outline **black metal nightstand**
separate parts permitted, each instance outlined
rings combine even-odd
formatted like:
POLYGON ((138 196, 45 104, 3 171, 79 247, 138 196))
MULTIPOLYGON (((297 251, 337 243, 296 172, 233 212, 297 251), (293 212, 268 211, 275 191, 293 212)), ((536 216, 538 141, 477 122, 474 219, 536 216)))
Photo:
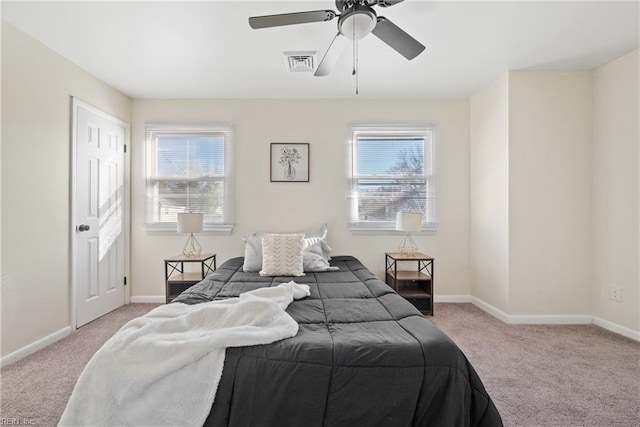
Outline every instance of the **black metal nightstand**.
POLYGON ((394 289, 400 295, 409 301, 423 313, 433 315, 434 309, 433 299, 434 283, 434 258, 420 253, 409 255, 397 253, 385 253, 386 275, 386 283, 394 289), (417 262, 417 266, 415 270, 398 270, 398 262, 417 262))
POLYGON ((181 254, 164 260, 165 266, 166 303, 170 302, 181 293, 193 285, 199 282, 209 274, 216 270, 216 254, 203 254, 197 257, 188 257, 181 254), (200 263, 201 267, 199 272, 185 272, 184 267, 184 263, 200 263))

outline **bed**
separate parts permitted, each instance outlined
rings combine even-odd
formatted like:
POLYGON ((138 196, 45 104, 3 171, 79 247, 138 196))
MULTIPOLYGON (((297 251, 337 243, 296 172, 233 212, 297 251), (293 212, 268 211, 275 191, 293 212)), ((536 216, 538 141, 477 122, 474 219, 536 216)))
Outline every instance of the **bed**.
POLYGON ((221 380, 206 426, 370 426, 377 425, 400 426, 502 426, 500 415, 475 371, 459 348, 412 305, 397 294, 353 256, 336 256, 330 262, 338 271, 312 272, 300 277, 265 277, 253 272, 243 272, 243 257, 232 258, 222 264, 215 272, 174 299, 173 303, 195 304, 238 296, 244 292, 293 280, 310 286, 311 296, 291 303, 286 311, 300 324, 296 337, 261 346, 228 348, 221 380))

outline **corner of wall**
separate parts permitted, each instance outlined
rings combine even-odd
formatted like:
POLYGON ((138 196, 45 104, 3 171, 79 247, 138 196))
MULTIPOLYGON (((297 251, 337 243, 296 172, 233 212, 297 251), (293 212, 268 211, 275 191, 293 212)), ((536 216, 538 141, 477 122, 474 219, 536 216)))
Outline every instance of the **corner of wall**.
POLYGON ((471 296, 483 300, 503 311, 507 309, 508 295, 508 138, 508 88, 509 74, 505 73, 470 98, 470 236, 471 296))
POLYGON ((591 301, 594 316, 604 325, 611 324, 617 325, 624 330, 640 331, 640 143, 640 49, 636 49, 594 70, 593 87, 594 115, 593 120, 592 173, 592 256, 594 260, 591 270, 592 284, 591 301), (622 288, 623 301, 614 301, 610 296, 611 288, 622 288))

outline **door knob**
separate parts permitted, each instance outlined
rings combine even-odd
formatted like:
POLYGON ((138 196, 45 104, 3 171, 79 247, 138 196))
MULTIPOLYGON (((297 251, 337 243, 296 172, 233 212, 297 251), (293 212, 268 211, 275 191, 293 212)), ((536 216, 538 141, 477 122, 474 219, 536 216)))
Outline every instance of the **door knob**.
POLYGON ((90 227, 89 225, 82 224, 78 226, 78 231, 82 232, 87 231, 91 228, 90 227))

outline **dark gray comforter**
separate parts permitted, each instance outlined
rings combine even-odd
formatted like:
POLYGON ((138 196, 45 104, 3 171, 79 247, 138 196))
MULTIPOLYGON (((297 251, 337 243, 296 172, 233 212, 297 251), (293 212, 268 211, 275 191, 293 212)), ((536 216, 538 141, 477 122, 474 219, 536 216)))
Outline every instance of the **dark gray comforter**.
POLYGON ((174 302, 191 304, 237 296, 243 292, 292 280, 311 285, 311 297, 292 302, 286 311, 299 323, 299 332, 295 337, 267 345, 227 349, 224 369, 212 410, 205 425, 262 426, 502 426, 501 418, 478 376, 461 351, 449 338, 418 311, 353 257, 341 256, 332 258, 331 264, 340 268, 334 272, 310 273, 303 277, 265 277, 242 271, 243 258, 229 259, 214 273, 176 298, 174 302))

